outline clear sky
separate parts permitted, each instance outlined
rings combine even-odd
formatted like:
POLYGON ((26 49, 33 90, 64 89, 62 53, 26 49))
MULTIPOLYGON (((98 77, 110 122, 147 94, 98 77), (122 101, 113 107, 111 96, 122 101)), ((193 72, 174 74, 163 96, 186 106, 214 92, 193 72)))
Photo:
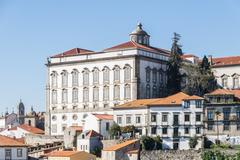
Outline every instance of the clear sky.
POLYGON ((171 40, 174 31, 182 35, 181 43, 184 52, 196 54, 200 56, 206 54, 210 54, 216 57, 234 55, 240 55, 240 46, 239 42, 240 34, 240 0, 203 0, 199 1, 191 0, 118 0, 28 0, 23 1, 19 0, 0 0, 0 53, 1 57, 0 66, 1 77, 0 86, 0 114, 8 107, 9 112, 16 106, 21 98, 29 111, 31 104, 38 110, 45 110, 45 89, 46 69, 45 65, 47 57, 72 48, 77 47, 98 51, 129 40, 128 34, 135 28, 138 21, 142 22, 144 28, 151 36, 151 45, 167 49, 171 48, 171 40))

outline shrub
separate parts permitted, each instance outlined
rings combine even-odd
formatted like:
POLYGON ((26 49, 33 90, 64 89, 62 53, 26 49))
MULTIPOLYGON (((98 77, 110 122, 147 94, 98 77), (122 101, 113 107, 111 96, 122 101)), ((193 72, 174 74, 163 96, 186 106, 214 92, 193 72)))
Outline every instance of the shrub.
POLYGON ((192 136, 189 140, 189 145, 191 149, 195 148, 198 143, 198 139, 195 135, 193 138, 192 136))
POLYGON ((208 137, 204 137, 204 148, 211 148, 211 145, 214 143, 207 138, 208 137))
POLYGON ((120 126, 118 124, 114 123, 110 128, 109 130, 109 134, 113 137, 115 136, 119 136, 121 132, 120 126))
POLYGON ((161 140, 160 136, 155 137, 153 138, 155 142, 155 149, 157 150, 161 150, 162 148, 162 138, 161 140))
POLYGON ((142 136, 141 139, 141 144, 143 149, 146 150, 153 150, 154 149, 154 145, 153 144, 155 143, 153 138, 152 138, 148 136, 142 136))

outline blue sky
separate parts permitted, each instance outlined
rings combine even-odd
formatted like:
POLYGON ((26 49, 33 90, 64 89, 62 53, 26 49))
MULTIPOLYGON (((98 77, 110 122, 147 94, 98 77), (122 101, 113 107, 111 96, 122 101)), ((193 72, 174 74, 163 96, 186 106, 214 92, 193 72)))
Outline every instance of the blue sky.
POLYGON ((240 47, 239 43, 240 31, 240 0, 202 0, 200 1, 188 0, 181 1, 177 0, 170 0, 166 1, 160 0, 123 0, 119 1, 107 0, 89 0, 85 1, 75 0, 27 0, 23 1, 11 0, 0 0, 0 53, 1 57, 0 66, 1 78, 0 89, 1 87, 0 95, 1 99, 0 104, 0 113, 5 111, 6 106, 10 112, 18 103, 21 98, 29 111, 31 104, 37 110, 45 110, 45 88, 46 70, 45 63, 47 57, 72 48, 77 47, 98 51, 128 40, 128 35, 135 27, 137 22, 141 21, 145 30, 151 35, 151 45, 167 49, 171 48, 171 39, 174 31, 182 35, 181 43, 184 52, 193 53, 201 56, 205 54, 210 54, 216 57, 234 55, 240 55, 240 47))

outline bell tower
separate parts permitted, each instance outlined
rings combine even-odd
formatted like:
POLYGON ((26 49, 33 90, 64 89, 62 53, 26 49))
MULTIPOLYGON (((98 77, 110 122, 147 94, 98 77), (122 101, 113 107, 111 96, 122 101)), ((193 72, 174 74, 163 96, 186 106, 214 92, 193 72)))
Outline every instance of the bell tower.
POLYGON ((19 124, 24 124, 25 111, 25 107, 22 101, 21 99, 17 107, 17 112, 18 120, 19 124))
POLYGON ((142 29, 142 24, 140 23, 139 22, 136 28, 130 35, 130 41, 136 42, 136 43, 144 45, 149 46, 150 43, 149 38, 150 40, 150 35, 146 34, 148 33, 142 29))

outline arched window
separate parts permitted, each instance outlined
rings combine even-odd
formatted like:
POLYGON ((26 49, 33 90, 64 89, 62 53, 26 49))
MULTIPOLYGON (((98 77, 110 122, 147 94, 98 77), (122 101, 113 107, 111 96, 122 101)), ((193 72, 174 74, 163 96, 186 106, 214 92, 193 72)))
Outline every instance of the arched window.
POLYGON ((53 71, 51 75, 51 84, 53 88, 57 88, 57 78, 58 76, 56 71, 53 71))
POLYGON ((228 86, 228 76, 224 74, 221 78, 222 78, 222 87, 227 88, 228 86))
POLYGON ((126 84, 124 87, 124 98, 127 99, 131 99, 131 88, 130 84, 126 84))
POLYGON ((146 70, 146 82, 150 82, 150 77, 151 79, 150 75, 151 77, 151 69, 152 68, 148 67, 144 70, 146 70))
POLYGON ((88 102, 89 100, 89 89, 86 87, 84 87, 83 90, 83 102, 88 102))
POLYGON ((157 92, 157 88, 154 84, 152 91, 153 89, 152 93, 153 91, 152 95, 153 93, 153 98, 159 97, 158 96, 157 92))
POLYGON ((86 68, 85 68, 82 73, 83 73, 83 85, 89 85, 89 70, 86 68))
POLYGON ((119 85, 115 85, 114 88, 114 98, 115 100, 119 100, 120 98, 120 86, 119 85))
POLYGON ((72 85, 73 87, 78 86, 78 78, 79 74, 78 70, 74 69, 72 72, 72 85))
POLYGON ((99 101, 99 88, 98 87, 94 87, 93 90, 93 100, 94 102, 99 101))
POLYGON ((234 74, 233 77, 233 87, 234 89, 238 89, 239 87, 239 76, 236 74, 234 74))
POLYGON ((105 83, 109 83, 109 71, 110 69, 109 68, 105 66, 103 70, 103 82, 105 83))
POLYGON ((161 70, 159 70, 159 84, 161 84, 162 85, 164 80, 163 79, 163 71, 161 70))
POLYGON ((93 71, 93 82, 94 84, 98 84, 99 82, 99 69, 98 68, 94 68, 93 71))
POLYGON ((68 74, 66 70, 65 70, 61 73, 62 77, 62 87, 67 87, 68 85, 68 74))
POLYGON ((131 79, 131 69, 130 65, 126 64, 128 65, 125 65, 124 70, 124 81, 130 81, 131 79))
POLYGON ((113 69, 114 73, 114 80, 115 82, 119 82, 120 80, 120 67, 119 66, 115 66, 113 69))
POLYGON ((152 79, 153 83, 156 83, 157 81, 157 70, 158 69, 154 68, 152 74, 152 79))
POLYGON ((52 104, 57 104, 57 90, 52 90, 52 104))
POLYGON ((73 88, 72 93, 72 102, 74 103, 78 103, 78 89, 77 88, 73 88))
POLYGON ((109 86, 104 86, 103 91, 103 99, 104 101, 108 101, 109 99, 109 86))
POLYGON ((150 85, 148 83, 146 86, 146 98, 150 98, 150 85))
POLYGON ((67 103, 68 98, 68 94, 67 89, 63 89, 62 92, 62 103, 67 103))

